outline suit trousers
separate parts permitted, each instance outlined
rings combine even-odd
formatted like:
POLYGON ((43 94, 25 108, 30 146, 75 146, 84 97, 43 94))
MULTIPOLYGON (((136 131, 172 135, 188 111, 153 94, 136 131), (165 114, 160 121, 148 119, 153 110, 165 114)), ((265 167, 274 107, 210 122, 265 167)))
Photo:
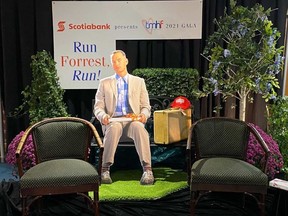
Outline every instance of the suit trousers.
POLYGON ((149 135, 146 129, 144 124, 138 121, 133 121, 131 122, 112 122, 108 124, 108 125, 104 127, 104 136, 103 143, 104 147, 102 167, 105 169, 110 167, 114 162, 114 158, 115 154, 119 141, 125 139, 129 138, 133 140, 141 164, 143 168, 151 167, 151 157, 150 144, 149 135))

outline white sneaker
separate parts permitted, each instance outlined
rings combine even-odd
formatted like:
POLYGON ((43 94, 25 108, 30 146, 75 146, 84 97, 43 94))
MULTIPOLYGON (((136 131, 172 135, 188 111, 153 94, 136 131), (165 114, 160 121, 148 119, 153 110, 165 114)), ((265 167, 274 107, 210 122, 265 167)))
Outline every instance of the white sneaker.
POLYGON ((105 171, 101 173, 101 183, 104 184, 111 184, 112 182, 112 180, 110 176, 110 172, 109 171, 105 171))
POLYGON ((152 185, 154 183, 154 179, 153 172, 150 170, 146 170, 148 171, 144 171, 140 181, 141 186, 142 185, 152 185))

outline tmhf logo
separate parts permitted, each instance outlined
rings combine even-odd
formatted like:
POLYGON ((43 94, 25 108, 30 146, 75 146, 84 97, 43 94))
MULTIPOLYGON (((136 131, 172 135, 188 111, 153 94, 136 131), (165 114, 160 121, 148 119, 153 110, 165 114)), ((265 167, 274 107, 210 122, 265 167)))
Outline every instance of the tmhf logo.
POLYGON ((151 18, 147 20, 142 20, 142 23, 145 29, 150 33, 152 33, 152 30, 155 30, 163 28, 164 22, 164 20, 155 20, 155 21, 151 18))

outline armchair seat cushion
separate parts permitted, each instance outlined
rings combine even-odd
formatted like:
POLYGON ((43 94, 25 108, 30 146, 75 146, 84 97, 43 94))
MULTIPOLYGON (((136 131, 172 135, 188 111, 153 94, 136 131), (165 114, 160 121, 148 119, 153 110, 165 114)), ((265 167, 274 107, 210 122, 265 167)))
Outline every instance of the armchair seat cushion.
POLYGON ((268 176, 256 167, 242 160, 233 158, 224 158, 219 157, 217 158, 206 158, 200 159, 194 162, 191 169, 191 179, 192 191, 193 189, 193 185, 198 183, 205 184, 220 184, 227 185, 225 184, 234 185, 232 184, 239 185, 247 185, 268 186, 268 176))
POLYGON ((40 163, 33 167, 28 170, 22 177, 20 181, 21 187, 23 189, 31 188, 48 187, 57 187, 77 185, 82 185, 94 183, 99 180, 99 176, 97 171, 93 165, 83 160, 77 159, 56 159, 40 163))

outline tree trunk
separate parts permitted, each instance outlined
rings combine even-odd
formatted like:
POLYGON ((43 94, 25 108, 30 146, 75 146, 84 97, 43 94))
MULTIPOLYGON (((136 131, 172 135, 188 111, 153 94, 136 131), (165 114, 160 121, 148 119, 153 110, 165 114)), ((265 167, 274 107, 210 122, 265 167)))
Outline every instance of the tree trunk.
POLYGON ((239 114, 239 119, 243 121, 247 120, 245 119, 246 117, 246 107, 247 93, 245 88, 243 89, 241 89, 239 97, 240 97, 240 101, 239 114))
POLYGON ((240 103, 239 118, 240 120, 245 121, 246 111, 246 97, 244 97, 240 99, 240 103))

